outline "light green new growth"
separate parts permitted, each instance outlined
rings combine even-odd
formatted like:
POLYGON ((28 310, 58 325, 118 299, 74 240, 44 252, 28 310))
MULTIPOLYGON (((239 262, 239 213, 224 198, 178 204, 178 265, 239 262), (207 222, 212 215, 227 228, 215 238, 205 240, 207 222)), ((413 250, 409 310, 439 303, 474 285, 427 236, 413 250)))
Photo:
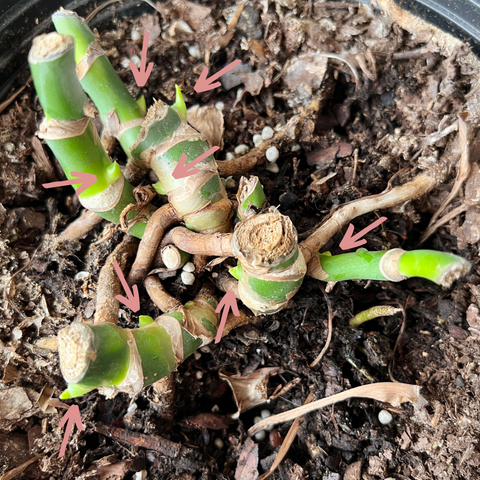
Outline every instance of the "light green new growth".
POLYGON ((175 102, 172 106, 173 109, 177 111, 180 116, 185 120, 183 121, 187 121, 187 108, 180 87, 177 85, 175 85, 176 94, 176 98, 175 102))
POLYGON ((238 207, 237 212, 237 216, 243 221, 256 214, 265 206, 266 200, 262 185, 257 176, 252 176, 248 178, 242 176, 240 180, 237 196, 238 207))
MULTIPOLYGON (((78 171, 96 175, 98 181, 79 196, 83 205, 108 220, 118 224, 122 210, 130 204, 136 203, 133 193, 133 188, 122 176, 119 166, 111 161, 98 138, 96 129, 90 117, 85 114, 88 105, 88 101, 76 76, 72 38, 56 33, 36 37, 29 55, 29 63, 35 87, 46 117, 40 128, 39 136, 45 140, 54 153, 68 178, 76 178, 71 172, 78 171)), ((137 223, 129 230, 132 235, 141 237, 145 228, 145 223, 137 223)))
POLYGON ((398 312, 402 312, 403 309, 390 306, 376 306, 368 309, 364 311, 360 312, 350 319, 349 325, 353 327, 357 327, 367 321, 383 316, 391 316, 398 312))

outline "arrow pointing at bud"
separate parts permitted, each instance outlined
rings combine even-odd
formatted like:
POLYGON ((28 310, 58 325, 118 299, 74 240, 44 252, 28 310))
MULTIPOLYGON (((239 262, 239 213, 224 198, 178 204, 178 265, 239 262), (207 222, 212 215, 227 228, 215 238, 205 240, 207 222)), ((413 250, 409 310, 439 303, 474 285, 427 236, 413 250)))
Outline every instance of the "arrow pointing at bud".
POLYGON ((211 148, 206 152, 187 164, 186 166, 187 155, 183 152, 178 162, 173 172, 172 171, 172 176, 176 179, 186 178, 199 172, 199 169, 190 169, 194 167, 203 160, 218 150, 220 148, 216 146, 211 148))
POLYGON ((141 57, 141 62, 140 69, 137 69, 136 65, 132 62, 128 63, 131 69, 135 79, 135 81, 139 87, 143 87, 146 83, 151 73, 153 66, 153 62, 149 63, 148 68, 146 65, 146 60, 148 45, 149 32, 145 32, 143 42, 141 57))
POLYGON ((127 297, 120 295, 115 296, 115 299, 124 304, 134 312, 137 312, 140 308, 140 301, 137 284, 132 286, 133 292, 128 285, 126 281, 122 271, 118 264, 118 263, 115 259, 113 265, 123 287, 127 295, 127 297))
POLYGON ((360 237, 362 237, 382 223, 388 218, 386 217, 381 217, 373 223, 359 232, 353 236, 354 228, 353 224, 349 224, 347 231, 339 245, 342 250, 346 250, 359 247, 367 242, 367 240, 360 237))
POLYGON ((211 83, 216 80, 233 68, 241 63, 241 60, 236 60, 231 63, 209 78, 207 78, 209 71, 208 67, 204 67, 202 72, 193 89, 198 93, 200 93, 211 90, 220 86, 220 82, 211 83))
POLYGON ((97 178, 96 175, 84 172, 71 171, 71 175, 78 177, 67 180, 42 184, 43 188, 53 188, 66 186, 78 184, 83 184, 77 188, 76 193, 78 196, 91 186, 97 182, 97 178))
POLYGON ((67 423, 63 440, 61 446, 59 454, 59 458, 63 456, 65 452, 69 437, 75 423, 79 430, 84 430, 84 427, 81 421, 81 417, 78 405, 71 405, 62 419, 59 425, 61 429, 67 423))
POLYGON ((220 313, 223 307, 225 307, 222 313, 220 324, 217 330, 217 334, 215 339, 215 343, 217 343, 221 340, 223 331, 225 326, 226 320, 228 316, 230 308, 231 308, 235 316, 239 316, 240 315, 237 304, 235 294, 233 291, 228 291, 224 296, 218 305, 215 311, 216 313, 220 313))

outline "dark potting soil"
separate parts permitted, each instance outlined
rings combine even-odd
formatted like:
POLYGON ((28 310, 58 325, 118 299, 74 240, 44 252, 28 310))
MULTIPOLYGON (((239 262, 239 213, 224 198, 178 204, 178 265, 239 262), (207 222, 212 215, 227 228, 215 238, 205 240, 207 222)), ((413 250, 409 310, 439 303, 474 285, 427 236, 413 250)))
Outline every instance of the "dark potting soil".
MULTIPOLYGON (((0 115, 0 283, 3 294, 0 321, 0 474, 25 466, 15 478, 111 479, 140 478, 143 470, 153 479, 252 479, 269 468, 292 423, 278 425, 253 447, 248 447, 246 431, 263 408, 274 414, 302 405, 310 391, 319 399, 370 382, 397 381, 420 385, 429 405, 417 411, 407 403, 398 408, 359 398, 311 413, 301 420, 298 434, 272 479, 478 479, 480 420, 480 295, 478 261, 479 215, 470 193, 462 188, 445 213, 464 204, 471 207, 437 229, 422 247, 457 253, 475 263, 471 273, 446 291, 426 280, 412 279, 400 283, 355 281, 337 283, 329 293, 333 316, 333 339, 318 367, 309 366, 326 344, 328 311, 320 283, 308 277, 286 310, 234 331, 219 343, 204 347, 181 365, 162 394, 149 387, 134 399, 122 393, 108 400, 96 391, 77 399, 85 431, 73 430, 64 457, 58 456, 64 430, 57 427, 68 406, 58 400, 39 407, 38 394, 53 389, 53 399, 65 389, 53 340, 58 330, 75 321, 89 321, 94 314, 97 278, 107 256, 123 238, 121 231, 103 241, 106 222, 80 241, 61 242, 57 236, 82 210, 71 189, 42 190, 42 183, 65 178, 51 152, 33 136, 43 115, 31 85, 0 115), (232 420, 236 407, 230 387, 219 378, 219 372, 248 375, 261 367, 278 367, 283 370, 268 383, 268 394, 288 385, 279 397, 232 420), (350 317, 376 304, 405 307, 406 314, 372 320, 356 330, 348 326, 350 317), (379 422, 377 413, 386 408, 394 418, 387 426, 379 422), (115 427, 122 437, 110 438, 115 427), (239 459, 250 468, 238 469, 239 459)), ((159 7, 162 11, 135 20, 117 19, 115 31, 100 31, 103 48, 133 95, 173 102, 175 84, 180 85, 188 105, 223 105, 225 124, 223 157, 241 144, 254 148, 252 138, 266 126, 281 126, 312 101, 312 95, 324 89, 324 105, 315 122, 306 122, 295 143, 281 145, 277 174, 260 164, 251 173, 260 176, 270 204, 292 219, 302 240, 328 215, 346 202, 385 191, 391 178, 397 186, 413 176, 420 164, 451 154, 449 180, 425 197, 382 213, 389 219, 366 236, 368 249, 417 248, 420 236, 452 188, 456 174, 458 134, 454 132, 425 147, 418 157, 422 139, 451 125, 476 94, 479 72, 465 63, 467 47, 448 48, 406 30, 374 8, 360 4, 290 0, 247 2, 234 33, 226 28, 238 7, 223 1, 209 8, 177 0, 159 7), (247 68, 242 74, 224 76, 224 86, 198 95, 193 90, 209 50, 209 70, 214 73, 238 57, 247 68), (127 65, 134 56, 140 57, 143 33, 150 30, 149 60, 156 64, 145 88, 138 88, 127 65), (358 68, 357 80, 346 62, 330 59, 323 78, 321 61, 312 62, 307 53, 334 52, 358 68)), ((477 115, 470 120, 472 183, 478 175, 477 115)), ((164 281, 169 291, 187 301, 193 292, 175 276, 164 281)), ((121 310, 120 325, 132 328, 138 325, 138 315, 125 308, 121 310)), ((379 215, 372 213, 354 220, 356 232, 371 224, 379 215)), ((157 316, 159 311, 142 292, 142 313, 157 316)), ((343 233, 339 232, 324 249, 337 254, 343 233)), ((118 147, 112 157, 126 161, 118 147)))

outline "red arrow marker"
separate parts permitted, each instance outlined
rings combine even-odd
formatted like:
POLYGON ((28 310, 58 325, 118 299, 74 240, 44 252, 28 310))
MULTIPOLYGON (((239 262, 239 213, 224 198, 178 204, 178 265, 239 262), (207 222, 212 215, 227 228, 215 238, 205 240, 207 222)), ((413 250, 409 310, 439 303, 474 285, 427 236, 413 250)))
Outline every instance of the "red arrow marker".
POLYGON ((365 228, 358 233, 352 237, 354 230, 354 225, 350 224, 342 240, 339 245, 342 250, 346 250, 358 247, 366 243, 366 239, 360 239, 362 237, 382 223, 388 218, 386 217, 381 217, 369 226, 365 228))
POLYGON ((236 60, 225 67, 218 72, 207 79, 209 69, 205 66, 201 74, 194 87, 194 90, 198 93, 200 93, 211 90, 220 86, 220 82, 211 83, 216 80, 236 66, 241 63, 241 60, 236 60))
POLYGON ((224 296, 218 305, 215 311, 216 313, 220 313, 223 307, 225 307, 222 313, 220 324, 217 330, 217 334, 215 339, 215 343, 218 343, 221 339, 222 335, 225 325, 229 310, 231 307, 235 316, 240 316, 236 300, 235 293, 232 291, 228 291, 224 296))
POLYGON ((146 57, 147 53, 148 45, 149 32, 145 32, 143 42, 141 57, 141 61, 140 70, 137 69, 136 65, 132 62, 128 63, 131 69, 138 87, 142 87, 145 85, 151 73, 153 66, 153 62, 149 63, 148 68, 146 65, 146 57))
POLYGON ((134 312, 137 312, 140 308, 140 302, 137 285, 133 285, 133 294, 126 281, 122 271, 119 266, 117 261, 115 260, 113 265, 117 274, 126 293, 128 298, 118 294, 115 298, 120 302, 124 304, 134 312))
POLYGON ((71 405, 62 419, 59 425, 61 429, 67 423, 65 431, 64 438, 62 442, 59 454, 59 458, 63 456, 65 452, 69 437, 75 423, 79 430, 84 430, 84 427, 81 421, 81 417, 78 405, 71 405))
POLYGON ((91 186, 97 182, 97 178, 96 175, 88 173, 72 171, 71 174, 76 176, 79 178, 73 178, 69 180, 55 182, 43 184, 41 185, 45 188, 53 188, 72 185, 79 184, 83 184, 75 191, 78 196, 91 186))
POLYGON ((198 157, 187 165, 185 164, 187 157, 185 153, 182 153, 181 157, 178 162, 173 172, 172 171, 172 176, 176 179, 186 178, 199 172, 196 168, 192 170, 191 168, 194 167, 203 160, 218 150, 220 148, 216 146, 211 148, 206 152, 198 157))

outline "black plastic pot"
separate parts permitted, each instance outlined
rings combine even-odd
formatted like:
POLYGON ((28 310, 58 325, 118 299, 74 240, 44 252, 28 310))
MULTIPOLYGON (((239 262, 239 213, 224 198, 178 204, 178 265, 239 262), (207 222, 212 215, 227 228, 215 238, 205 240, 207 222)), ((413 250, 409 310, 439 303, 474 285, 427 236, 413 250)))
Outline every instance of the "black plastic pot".
MULTIPOLYGON (((82 17, 88 15, 96 6, 96 0, 0 0, 0 101, 4 98, 11 88, 14 81, 20 76, 27 78, 26 59, 32 40, 36 35, 52 29, 50 17, 61 5, 65 8, 77 11, 82 17)), ((475 51, 480 55, 480 0, 395 0, 399 5, 438 26, 471 43, 475 51)), ((138 0, 134 1, 127 0, 125 4, 115 3, 115 15, 122 17, 135 17, 153 10, 146 4, 138 0)), ((113 13, 110 5, 95 16, 90 25, 95 27, 110 28, 113 13)))
POLYGON ((480 56, 480 0, 394 0, 398 5, 444 30, 467 42, 469 42, 476 54, 480 56))
MULTIPOLYGON (((33 38, 41 33, 53 30, 50 16, 61 7, 76 11, 83 16, 87 16, 99 4, 104 3, 93 0, 0 0, 0 101, 6 96, 16 78, 23 74, 26 79, 29 74, 26 68, 27 57, 33 38)), ((106 7, 96 15, 90 24, 91 27, 97 27, 108 28, 112 26, 113 11, 111 7, 115 7, 115 15, 122 17, 136 17, 146 12, 151 12, 152 8, 145 3, 139 1, 128 1, 124 4, 116 3, 106 7)))

